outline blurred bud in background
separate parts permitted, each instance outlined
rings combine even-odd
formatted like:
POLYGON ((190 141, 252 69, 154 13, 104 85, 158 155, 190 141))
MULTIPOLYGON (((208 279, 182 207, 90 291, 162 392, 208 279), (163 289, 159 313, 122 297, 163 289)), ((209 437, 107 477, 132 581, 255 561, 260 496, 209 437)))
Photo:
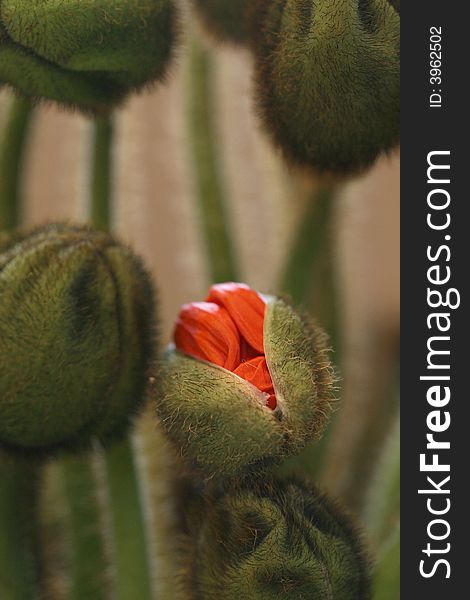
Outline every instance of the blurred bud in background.
POLYGON ((32 3, 28 0, 0 0, 0 84, 7 84, 28 98, 52 100, 90 112, 102 112, 110 109, 130 92, 163 78, 170 60, 176 37, 176 10, 173 0, 117 0, 111 3, 105 0, 91 0, 85 3, 79 0, 69 0, 65 3, 54 0, 42 0, 32 3))
POLYGON ((190 557, 191 588, 204 600, 273 600, 311 599, 366 600, 370 597, 368 565, 363 552, 359 535, 349 518, 333 503, 311 486, 299 481, 268 479, 238 485, 232 485, 209 495, 204 502, 204 511, 188 511, 188 525, 194 540, 194 547, 190 557))
POLYGON ((321 172, 330 172, 346 175, 360 171, 370 166, 379 154, 395 147, 399 139, 400 45, 400 16, 388 0, 256 0, 250 20, 252 46, 255 56, 255 76, 257 104, 266 128, 289 162, 321 172))

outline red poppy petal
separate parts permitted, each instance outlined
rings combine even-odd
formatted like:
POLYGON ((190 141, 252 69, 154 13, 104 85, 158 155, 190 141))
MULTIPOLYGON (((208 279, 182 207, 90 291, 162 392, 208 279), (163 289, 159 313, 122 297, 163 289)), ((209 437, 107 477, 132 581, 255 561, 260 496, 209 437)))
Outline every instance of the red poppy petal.
POLYGON ((265 356, 261 356, 242 363, 235 369, 234 373, 253 384, 259 389, 264 392, 270 393, 273 392, 273 383, 267 367, 265 356))
POLYGON ((261 356, 242 363, 235 369, 234 373, 248 381, 266 394, 266 406, 273 410, 277 407, 277 403, 272 380, 268 369, 265 357, 261 356))
POLYGON ((260 356, 264 356, 264 353, 259 352, 250 346, 246 340, 242 336, 241 340, 240 353, 240 362, 244 362, 260 356))
POLYGON ((233 371, 240 362, 240 337, 235 325, 227 311, 216 304, 205 302, 196 302, 183 306, 177 319, 173 337, 178 350, 190 355, 213 363, 233 371))
POLYGON ((266 402, 266 406, 272 410, 275 410, 277 406, 277 402, 276 397, 274 394, 270 394, 266 402))
POLYGON ((213 285, 210 289, 207 301, 212 302, 224 307, 231 316, 243 338, 259 353, 264 353, 264 338, 263 333, 265 312, 266 304, 259 294, 244 284, 236 283, 225 283, 213 285))

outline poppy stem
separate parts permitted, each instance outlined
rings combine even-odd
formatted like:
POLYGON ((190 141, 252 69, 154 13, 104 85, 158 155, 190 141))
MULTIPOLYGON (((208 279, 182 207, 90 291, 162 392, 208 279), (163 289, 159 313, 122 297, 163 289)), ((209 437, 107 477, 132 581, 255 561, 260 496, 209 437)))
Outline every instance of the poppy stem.
POLYGON ((113 445, 105 454, 106 468, 111 516, 112 538, 116 596, 120 600, 150 600, 152 596, 152 584, 150 574, 150 565, 147 540, 145 531, 143 507, 139 493, 139 484, 135 461, 135 456, 129 437, 113 445))
POLYGON ((322 187, 314 192, 308 204, 306 215, 302 219, 294 243, 289 254, 281 284, 281 290, 289 294, 296 303, 305 303, 309 299, 317 265, 324 246, 329 236, 329 226, 332 209, 332 197, 334 192, 333 188, 322 187))
POLYGON ((28 131, 32 112, 31 102, 23 98, 14 97, 11 102, 3 137, 0 143, 0 231, 13 229, 17 224, 19 218, 20 196, 20 177, 28 131))
MULTIPOLYGON (((338 330, 337 301, 335 273, 331 250, 332 221, 336 188, 332 186, 316 189, 309 200, 306 213, 300 223, 299 229, 286 264, 280 286, 281 292, 288 294, 296 304, 311 308, 319 323, 328 333, 331 347, 334 349, 333 360, 338 365, 340 355, 339 348, 340 340, 338 330)), ((299 455, 290 459, 281 467, 281 471, 288 473, 293 470, 315 476, 321 471, 328 446, 331 429, 331 423, 320 440, 311 444, 299 455)))
MULTIPOLYGON (((16 600, 32 598, 37 594, 39 585, 39 561, 37 553, 37 504, 40 467, 36 464, 28 463, 20 459, 0 457, 0 598, 7 600, 16 600)), ((20 197, 19 188, 24 152, 32 110, 29 100, 14 97, 11 101, 7 120, 0 145, 0 231, 11 231, 17 226, 20 215, 20 197)))
POLYGON ((90 218, 95 227, 102 229, 108 229, 109 225, 111 210, 111 201, 112 155, 111 151, 113 136, 113 124, 111 118, 107 117, 98 117, 94 122, 93 143, 92 176, 91 187, 91 197, 92 197, 90 218))
MULTIPOLYGON (((113 444, 105 452, 105 464, 108 489, 109 507, 111 514, 111 534, 113 553, 116 597, 120 600, 130 600, 135 598, 146 600, 152 598, 150 570, 147 547, 146 529, 133 446, 129 435, 122 440, 113 444)), ((110 116, 95 120, 92 183, 92 198, 91 217, 95 226, 105 229, 110 229, 112 220, 112 201, 111 190, 113 129, 110 116)))
POLYGON ((98 600, 103 600, 107 597, 105 586, 106 561, 97 492, 97 479, 93 469, 92 460, 87 456, 73 456, 62 460, 60 472, 67 505, 69 532, 69 542, 71 551, 70 578, 69 596, 71 600, 80 600, 84 598, 92 598, 98 600))
MULTIPOLYGON (((90 455, 86 454, 60 459, 58 468, 62 487, 65 493, 67 524, 70 531, 69 542, 71 555, 68 576, 71 599, 92 597, 100 600, 105 597, 103 575, 106 571, 107 565, 105 546, 105 533, 102 528, 103 519, 100 518, 100 507, 98 503, 98 485, 90 455)), ((90 194, 91 198, 90 218, 95 225, 102 229, 108 229, 110 206, 110 182, 111 160, 110 147, 112 136, 112 126, 110 118, 97 118, 93 123, 91 182, 90 194)))
MULTIPOLYGON (((144 519, 131 439, 126 437, 121 441, 116 443, 104 451, 105 489, 111 514, 110 531, 106 533, 100 525, 107 520, 100 518, 100 508, 97 502, 98 486, 90 456, 78 456, 71 461, 65 460, 61 462, 62 477, 68 498, 70 523, 72 531, 72 543, 71 588, 77 599, 87 597, 105 598, 106 592, 103 574, 107 565, 105 542, 106 534, 110 539, 112 557, 116 563, 112 570, 114 578, 112 585, 118 600, 137 598, 144 600, 151 599, 151 584, 144 519), (95 589, 95 595, 86 597, 85 590, 95 589)), ((101 117, 94 121, 91 179, 90 185, 91 199, 90 217, 94 226, 106 230, 110 229, 112 218, 112 199, 111 188, 113 127, 111 117, 101 117)))
POLYGON ((189 108, 189 114, 192 146, 200 214, 206 243, 212 282, 234 281, 238 280, 231 237, 226 212, 226 206, 217 157, 213 117, 214 113, 211 85, 212 71, 212 61, 209 51, 205 50, 195 38, 192 43, 190 70, 190 86, 191 96, 189 108))
POLYGON ((21 460, 10 460, 5 457, 0 457, 0 599, 5 600, 26 600, 37 597, 39 590, 39 575, 37 547, 37 507, 39 476, 39 470, 36 464, 32 464, 21 460))

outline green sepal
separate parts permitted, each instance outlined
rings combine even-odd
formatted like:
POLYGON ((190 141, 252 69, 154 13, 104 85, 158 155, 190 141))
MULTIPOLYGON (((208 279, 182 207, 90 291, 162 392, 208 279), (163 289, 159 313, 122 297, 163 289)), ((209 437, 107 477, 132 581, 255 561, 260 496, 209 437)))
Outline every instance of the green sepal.
POLYGON ((187 356, 173 349, 169 349, 162 359, 152 394, 156 402, 156 410, 165 431, 178 448, 180 455, 194 468, 200 469, 210 478, 214 476, 231 476, 271 462, 283 446, 284 433, 274 413, 264 405, 264 397, 254 386, 230 372, 216 366, 187 356))
POLYGON ((370 166, 379 154, 395 147, 399 141, 400 73, 400 15, 388 0, 371 0, 365 3, 352 0, 256 0, 250 21, 252 45, 255 56, 255 75, 257 102, 260 114, 273 139, 290 162, 317 171, 345 175, 358 172, 370 166))
POLYGON ((62 449, 72 450, 88 446, 95 437, 106 443, 124 433, 143 400, 148 366, 153 358, 155 341, 154 322, 154 300, 151 282, 140 260, 127 248, 106 233, 87 228, 64 225, 51 225, 39 229, 26 236, 0 255, 0 445, 9 452, 38 456, 62 449))
POLYGON ((308 316, 297 311, 284 300, 275 298, 268 302, 265 319, 264 332, 264 345, 267 363, 274 385, 278 406, 277 410, 285 435, 285 444, 284 451, 285 455, 296 453, 303 449, 308 442, 320 438, 325 428, 330 416, 334 399, 334 388, 335 378, 329 358, 327 335, 308 316))

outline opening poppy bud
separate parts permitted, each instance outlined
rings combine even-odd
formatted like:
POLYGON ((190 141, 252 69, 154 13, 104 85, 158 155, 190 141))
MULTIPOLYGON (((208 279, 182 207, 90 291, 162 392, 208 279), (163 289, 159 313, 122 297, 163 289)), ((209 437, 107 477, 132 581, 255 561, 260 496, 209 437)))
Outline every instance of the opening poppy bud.
POLYGON ((87 446, 94 436, 105 443, 123 434, 143 399, 148 367, 154 352, 154 303, 151 282, 139 259, 128 249, 106 233, 65 225, 51 225, 36 230, 10 246, 0 254, 0 447, 13 453, 40 455, 62 449, 75 449, 87 446))
POLYGON ((400 74, 400 15, 389 0, 256 0, 250 22, 252 43, 255 56, 255 77, 258 106, 266 127, 287 158, 293 163, 322 172, 349 174, 360 171, 371 165, 379 154, 396 146, 399 140, 400 74))
POLYGON ((194 578, 187 586, 199 591, 204 600, 266 600, 270 599, 283 600, 304 599, 367 600, 370 596, 369 571, 358 533, 348 517, 333 503, 311 485, 298 481, 284 481, 268 478, 214 492, 205 500, 205 511, 189 514, 187 525, 196 549, 189 555, 190 567, 186 571, 194 578))
POLYGON ((205 302, 184 305, 177 320, 174 336, 175 346, 170 346, 161 362, 162 373, 154 385, 157 413, 167 434, 179 448, 182 454, 193 467, 199 468, 208 476, 233 476, 259 469, 300 450, 311 440, 320 436, 323 431, 331 409, 333 376, 327 354, 324 334, 308 320, 281 299, 273 298, 266 299, 244 284, 229 283, 213 285, 205 302))
POLYGON ((192 0, 204 24, 210 33, 217 39, 238 44, 248 42, 248 30, 246 21, 248 9, 254 0, 192 0))
POLYGON ((62 3, 55 0, 40 0, 33 3, 29 0, 0 0, 0 84, 7 84, 29 97, 52 100, 89 111, 105 112, 124 98, 127 93, 163 78, 168 65, 175 39, 175 6, 173 0, 89 0, 68 0, 62 3))

